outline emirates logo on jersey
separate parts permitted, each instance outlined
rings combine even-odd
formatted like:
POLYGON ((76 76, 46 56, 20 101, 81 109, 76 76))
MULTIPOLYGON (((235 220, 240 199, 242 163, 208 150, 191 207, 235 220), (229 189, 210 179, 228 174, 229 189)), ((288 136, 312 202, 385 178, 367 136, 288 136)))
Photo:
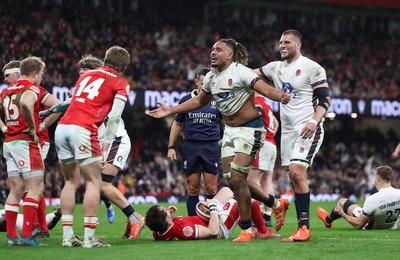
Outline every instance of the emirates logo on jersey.
POLYGON ((248 144, 244 144, 243 147, 243 149, 246 149, 244 150, 248 149, 248 144))
POLYGON ((86 150, 86 146, 82 145, 79 146, 79 151, 81 152, 85 152, 86 150))
POLYGON ((233 80, 231 79, 228 80, 228 84, 230 87, 233 83, 233 80))
POLYGON ((189 226, 185 226, 182 231, 185 236, 188 237, 192 236, 194 232, 193 228, 189 226))
POLYGON ((299 76, 301 74, 301 70, 299 69, 297 70, 296 71, 296 76, 299 76))
POLYGON ((301 147, 299 150, 300 153, 303 153, 305 149, 303 148, 305 147, 301 147))
POLYGON ((18 165, 22 167, 23 166, 25 165, 25 162, 22 160, 21 159, 18 163, 18 165))

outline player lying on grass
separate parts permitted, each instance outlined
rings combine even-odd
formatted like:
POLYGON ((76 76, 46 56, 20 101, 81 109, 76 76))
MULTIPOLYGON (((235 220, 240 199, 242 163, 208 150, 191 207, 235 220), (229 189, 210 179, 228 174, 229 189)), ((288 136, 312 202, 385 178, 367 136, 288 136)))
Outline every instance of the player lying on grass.
POLYGON ((377 168, 374 174, 375 178, 375 187, 377 188, 378 192, 366 198, 363 208, 348 199, 344 198, 340 199, 338 203, 330 214, 322 208, 317 208, 318 217, 322 220, 327 228, 331 228, 333 221, 342 217, 353 226, 358 229, 397 229, 400 216, 400 189, 393 188, 391 184, 391 179, 393 175, 392 169, 388 166, 382 166, 377 168))
MULTIPOLYGON (((46 221, 47 227, 50 231, 54 228, 61 218, 61 208, 57 208, 53 210, 53 212, 47 214, 46 217, 46 221)), ((0 232, 5 232, 7 231, 6 226, 5 210, 0 210, 0 232)), ((16 228, 19 233, 22 229, 23 219, 23 214, 18 214, 17 217, 16 228)))
MULTIPOLYGON (((173 214, 177 211, 177 207, 171 205, 166 208, 160 205, 154 205, 146 212, 145 223, 153 232, 153 237, 157 240, 187 240, 206 239, 210 238, 215 239, 228 239, 239 221, 240 217, 236 200, 233 199, 234 195, 232 191, 227 187, 223 187, 213 198, 204 202, 199 202, 196 207, 196 212, 199 216, 185 216, 173 217, 173 214)), ((258 202, 254 200, 251 204, 251 218, 256 226, 246 231, 252 236, 250 240, 253 240, 253 237, 260 238, 280 238, 281 235, 273 233, 265 224, 258 202)))

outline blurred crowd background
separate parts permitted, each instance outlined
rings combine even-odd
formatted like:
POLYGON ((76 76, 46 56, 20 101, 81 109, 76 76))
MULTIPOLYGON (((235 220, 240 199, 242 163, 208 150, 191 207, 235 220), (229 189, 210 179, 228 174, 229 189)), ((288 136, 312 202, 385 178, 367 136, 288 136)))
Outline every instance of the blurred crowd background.
MULTIPOLYGON (((12 59, 22 59, 31 55, 40 56, 46 63, 46 74, 41 85, 50 91, 53 86, 73 86, 78 77, 76 64, 83 55, 88 53, 102 58, 106 49, 116 44, 130 50, 132 61, 124 75, 130 83, 132 89, 178 91, 191 91, 194 87, 193 80, 196 69, 209 65, 209 53, 214 42, 221 38, 233 38, 242 43, 249 51, 249 67, 256 68, 279 58, 278 43, 281 33, 290 27, 299 30, 303 35, 303 54, 320 63, 326 70, 333 98, 400 100, 400 14, 393 8, 352 7, 332 4, 319 4, 312 1, 293 0, 285 4, 270 0, 262 1, 193 1, 188 8, 186 1, 96 0, 67 1, 59 0, 9 0, 3 2, 0 11, 0 66, 12 59)), ((391 159, 390 155, 400 140, 399 118, 352 118, 344 115, 325 122, 326 130, 324 143, 309 173, 310 186, 313 194, 339 194, 343 196, 355 195, 358 199, 373 190, 373 169, 379 165, 391 165, 395 172, 394 186, 400 188, 400 161, 391 159)), ((180 170, 180 162, 169 162, 166 156, 171 119, 158 120, 145 116, 143 106, 133 109, 126 109, 123 116, 132 142, 132 151, 126 167, 115 180, 115 184, 126 196, 153 195, 166 198, 172 195, 181 198, 186 196, 185 179, 180 170)), ((46 160, 45 190, 47 197, 58 197, 64 181, 53 145, 46 160)), ((274 179, 277 195, 291 192, 290 184, 278 157, 274 179)), ((4 201, 9 189, 4 159, 2 156, 0 178, 0 206, 4 201)), ((78 201, 85 190, 80 190, 78 201)), ((279 131, 276 137, 279 149, 279 131)))

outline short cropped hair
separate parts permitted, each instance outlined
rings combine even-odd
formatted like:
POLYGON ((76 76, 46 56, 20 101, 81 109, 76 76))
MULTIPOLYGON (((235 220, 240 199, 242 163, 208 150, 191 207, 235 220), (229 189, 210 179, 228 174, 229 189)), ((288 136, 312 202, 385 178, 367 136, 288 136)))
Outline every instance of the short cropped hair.
POLYGON ((145 219, 145 225, 148 226, 150 230, 157 232, 163 233, 164 232, 168 229, 168 224, 166 220, 167 215, 165 211, 161 211, 160 207, 162 207, 159 205, 154 205, 147 211, 145 219))
POLYGON ((40 72, 44 67, 45 69, 45 64, 43 60, 40 58, 35 56, 31 56, 22 60, 20 65, 21 75, 28 76, 29 76, 34 72, 40 72))
POLYGON ((19 68, 21 63, 21 61, 19 60, 13 60, 11 61, 4 65, 4 66, 2 70, 3 74, 7 68, 8 69, 19 68))
POLYGON ((113 69, 121 73, 125 70, 127 66, 130 62, 130 56, 129 52, 125 49, 121 47, 117 46, 112 46, 114 47, 109 48, 106 52, 104 60, 104 65, 113 69))
POLYGON ((204 76, 211 70, 208 68, 204 68, 206 67, 199 69, 196 71, 195 79, 199 80, 200 78, 200 76, 204 76))
POLYGON ((300 32, 294 29, 290 29, 285 31, 281 34, 284 35, 286 35, 291 34, 295 36, 301 43, 302 39, 302 36, 300 32))
POLYGON ((79 70, 80 69, 88 69, 90 70, 98 68, 102 66, 103 62, 101 59, 91 55, 84 55, 78 63, 79 70))
POLYGON ((389 182, 391 181, 393 175, 393 171, 391 167, 387 166, 381 166, 376 168, 376 174, 381 177, 380 178, 389 182))

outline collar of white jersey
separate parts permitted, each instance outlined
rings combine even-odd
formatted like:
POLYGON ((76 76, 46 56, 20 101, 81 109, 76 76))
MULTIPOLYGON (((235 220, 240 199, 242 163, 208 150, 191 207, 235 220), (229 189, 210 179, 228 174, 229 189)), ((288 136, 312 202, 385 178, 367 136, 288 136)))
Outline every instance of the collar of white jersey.
POLYGON ((293 64, 297 64, 298 61, 302 59, 303 59, 304 56, 303 55, 299 55, 301 56, 296 60, 290 63, 287 62, 287 60, 284 61, 285 67, 292 66, 293 64))

